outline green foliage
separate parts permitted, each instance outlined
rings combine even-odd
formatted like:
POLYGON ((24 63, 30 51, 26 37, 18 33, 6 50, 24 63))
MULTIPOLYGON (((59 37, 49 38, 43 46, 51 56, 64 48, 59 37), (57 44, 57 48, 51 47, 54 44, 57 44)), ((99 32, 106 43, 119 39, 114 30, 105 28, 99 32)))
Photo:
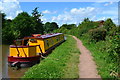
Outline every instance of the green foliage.
POLYGON ((6 14, 5 13, 1 13, 0 11, 0 13, 2 16, 2 28, 6 27, 5 26, 5 21, 6 19, 5 18, 6 14))
POLYGON ((75 28, 72 28, 69 32, 69 34, 77 36, 78 32, 79 34, 79 30, 76 26, 75 28))
POLYGON ((89 32, 89 41, 92 42, 92 41, 97 42, 101 40, 105 40, 106 34, 106 29, 102 28, 94 28, 96 29, 91 29, 89 32))
POLYGON ((16 38, 22 38, 26 36, 30 36, 35 30, 33 25, 32 22, 33 22, 31 17, 28 13, 24 12, 23 12, 19 14, 18 15, 14 20, 13 18, 12 24, 12 26, 11 24, 13 31, 14 29, 14 34, 16 38), (26 31, 27 31, 27 32, 26 33, 26 31))
POLYGON ((117 58, 119 57, 111 56, 115 53, 111 53, 106 50, 108 50, 108 46, 111 45, 112 46, 110 42, 106 41, 100 41, 96 43, 91 42, 91 43, 88 44, 88 39, 89 41, 88 36, 84 35, 84 36, 80 38, 85 46, 92 52, 92 56, 93 56, 95 61, 96 61, 98 72, 101 76, 103 78, 112 78, 117 79, 118 75, 117 76, 118 70, 118 61, 117 58))
POLYGON ((53 31, 54 30, 58 29, 58 27, 57 23, 53 22, 52 23, 48 22, 47 21, 44 25, 44 29, 45 33, 49 33, 53 31))
POLYGON ((12 20, 5 19, 5 15, 6 16, 3 12, 2 15, 2 23, 3 21, 2 28, 2 40, 3 44, 12 44, 14 39, 26 37, 24 36, 30 36, 30 35, 35 33, 35 34, 39 33, 37 34, 43 34, 44 30, 43 31, 43 26, 42 22, 40 18, 42 16, 41 13, 39 13, 37 9, 39 8, 35 8, 32 13, 32 16, 31 16, 26 12, 19 13, 17 17, 16 17, 12 20))
POLYGON ((76 45, 76 41, 70 36, 68 36, 66 41, 63 43, 58 47, 50 54, 49 53, 49 57, 48 55, 47 58, 43 60, 41 60, 40 64, 34 66, 29 69, 25 74, 23 78, 23 79, 26 78, 78 78, 78 66, 77 66, 79 62, 79 50, 77 49, 75 43, 76 45), (73 65, 72 67, 70 66, 73 65), (74 71, 74 75, 73 73, 74 71))
POLYGON ((65 34, 69 31, 65 28, 63 27, 59 29, 58 32, 60 32, 65 34))
POLYGON ((52 30, 50 31, 52 31, 59 28, 56 22, 52 22, 51 25, 52 27, 51 28, 52 30))
POLYGON ((10 25, 11 25, 12 20, 6 20, 5 17, 6 16, 3 12, 2 14, 2 23, 3 21, 2 28, 2 43, 7 44, 11 44, 15 38, 13 31, 10 25))
POLYGON ((109 46, 108 44, 107 51, 108 52, 110 57, 114 60, 117 61, 119 59, 120 55, 119 52, 120 54, 120 27, 116 27, 116 29, 114 31, 113 35, 108 36, 109 38, 108 37, 108 41, 110 44, 109 46))
POLYGON ((70 25, 66 24, 64 24, 59 28, 65 28, 69 30, 75 28, 77 26, 74 24, 68 24, 70 25))
POLYGON ((67 29, 66 25, 62 25, 62 27, 55 31, 57 31, 62 32, 68 34, 74 35, 79 38, 81 39, 84 44, 92 53, 92 56, 93 54, 95 60, 98 67, 98 71, 102 78, 113 78, 117 80, 118 78, 118 74, 116 73, 119 73, 120 74, 119 68, 120 66, 119 61, 120 63, 120 27, 115 25, 110 18, 106 20, 103 24, 103 26, 99 26, 102 24, 98 22, 95 22, 91 21, 87 18, 85 18, 83 22, 80 22, 82 23, 78 25, 78 27, 70 29, 67 29))
POLYGON ((84 21, 80 24, 78 26, 79 30, 79 34, 77 35, 81 36, 86 33, 91 29, 97 28, 99 25, 99 23, 87 20, 84 21))
POLYGON ((35 30, 34 33, 37 34, 43 34, 44 31, 42 22, 40 18, 41 18, 42 14, 38 12, 37 8, 38 10, 38 7, 37 7, 33 10, 32 15, 32 23, 31 23, 35 30))
POLYGON ((59 29, 52 31, 56 33, 57 32, 63 33, 66 34, 72 34, 72 35, 77 33, 72 30, 76 30, 77 28, 78 27, 74 24, 68 24, 70 25, 66 24, 63 24, 59 29))
POLYGON ((9 25, 10 25, 10 23, 8 24, 7 22, 6 27, 5 26, 2 30, 2 43, 6 44, 10 44, 13 43, 14 38, 15 40, 14 32, 9 25))
MULTIPOLYGON (((93 54, 95 60, 98 67, 99 74, 100 74, 102 78, 113 78, 117 80, 118 78, 119 69, 120 63, 119 65, 120 58, 119 60, 120 54, 119 55, 120 51, 120 34, 119 30, 120 32, 120 27, 115 27, 115 28, 109 31, 110 33, 111 31, 111 36, 110 34, 106 35, 106 37, 105 41, 100 41, 96 43, 90 42, 92 43, 88 43, 89 41, 90 36, 89 35, 91 34, 87 33, 85 34, 81 37, 80 38, 84 44, 92 53, 92 56, 93 54)), ((99 28, 90 30, 91 31, 97 30, 99 28)), ((105 30, 103 27, 103 31, 105 30)), ((101 33, 100 36, 102 33, 101 31, 101 33)), ((92 40, 95 41, 97 40, 92 40)), ((99 39, 98 37, 97 39, 99 39)), ((101 29, 102 31, 102 28, 101 29)), ((95 34, 96 36, 96 33, 95 34)))
POLYGON ((69 24, 64 24, 57 30, 55 31, 61 32, 67 34, 75 35, 75 36, 79 37, 86 33, 91 29, 97 28, 99 25, 99 24, 100 23, 91 21, 87 18, 86 17, 82 23, 78 25, 78 28, 75 24, 71 24, 67 25, 69 24))
POLYGON ((90 22, 89 18, 84 18, 83 22, 81 23, 83 24, 89 22, 90 22))
POLYGON ((108 18, 104 23, 104 28, 108 31, 109 31, 114 27, 116 26, 110 18, 108 18))

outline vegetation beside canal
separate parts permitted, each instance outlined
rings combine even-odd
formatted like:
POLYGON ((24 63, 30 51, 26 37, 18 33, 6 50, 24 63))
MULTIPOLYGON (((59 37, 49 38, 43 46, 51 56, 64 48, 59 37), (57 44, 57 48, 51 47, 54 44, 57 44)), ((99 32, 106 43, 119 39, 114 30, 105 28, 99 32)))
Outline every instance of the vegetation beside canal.
POLYGON ((114 24, 112 20, 112 19, 109 18, 104 21, 92 21, 88 19, 90 18, 85 18, 84 21, 80 22, 82 23, 80 24, 76 27, 74 25, 70 25, 66 24, 62 25, 59 29, 53 31, 56 32, 61 32, 67 34, 73 35, 77 37, 82 40, 83 44, 90 50, 94 58, 94 59, 96 62, 98 69, 98 71, 102 78, 113 78, 117 80, 119 77, 120 71, 119 66, 120 68, 120 53, 119 55, 120 51, 120 26, 114 24))
POLYGON ((67 36, 67 40, 59 46, 53 50, 53 52, 47 56, 44 60, 41 60, 41 63, 36 65, 32 67, 27 71, 23 77, 24 78, 77 78, 79 77, 78 72, 79 55, 80 53, 76 46, 76 42, 71 36, 67 36))
MULTIPOLYGON (((118 65, 119 67, 118 63, 118 59, 115 57, 111 56, 111 53, 106 50, 111 44, 106 41, 102 41, 95 43, 97 44, 93 43, 88 44, 88 38, 86 38, 85 36, 80 38, 85 46, 92 52, 92 56, 93 56, 98 68, 97 67, 98 73, 99 74, 100 74, 102 78, 111 78, 112 79, 113 78, 117 80, 118 78, 118 65)), ((114 55, 113 52, 112 55, 114 55)))

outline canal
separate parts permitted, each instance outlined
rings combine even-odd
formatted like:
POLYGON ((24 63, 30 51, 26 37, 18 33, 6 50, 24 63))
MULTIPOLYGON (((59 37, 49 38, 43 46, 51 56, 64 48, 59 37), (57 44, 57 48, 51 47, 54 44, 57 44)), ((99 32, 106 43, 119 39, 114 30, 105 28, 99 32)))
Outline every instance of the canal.
MULTIPOLYGON (((2 45, 2 57, 1 56, 0 58, 3 58, 0 60, 2 60, 2 64, 0 64, 1 67, 2 65, 2 71, 1 70, 0 72, 3 72, 1 73, 3 74, 0 73, 0 77, 2 75, 2 77, 5 78, 19 78, 23 76, 24 74, 28 69, 29 68, 22 68, 18 70, 12 70, 14 69, 8 66, 7 57, 9 54, 9 45, 2 45)), ((1 45, 0 47, 1 49, 1 45)))

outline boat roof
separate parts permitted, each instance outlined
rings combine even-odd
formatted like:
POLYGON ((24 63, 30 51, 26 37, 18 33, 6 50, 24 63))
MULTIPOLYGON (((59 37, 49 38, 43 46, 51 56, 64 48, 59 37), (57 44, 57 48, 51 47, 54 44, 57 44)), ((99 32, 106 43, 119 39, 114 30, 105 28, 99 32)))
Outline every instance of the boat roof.
MULTIPOLYGON (((42 35, 38 34, 39 36, 32 36, 24 37, 24 39, 30 39, 28 38, 33 39, 44 39, 52 37, 63 34, 64 33, 50 33, 52 34, 48 34, 42 35)), ((34 35, 34 34, 33 33, 33 35, 34 35)), ((36 35, 37 35, 37 34, 36 34, 36 35)))

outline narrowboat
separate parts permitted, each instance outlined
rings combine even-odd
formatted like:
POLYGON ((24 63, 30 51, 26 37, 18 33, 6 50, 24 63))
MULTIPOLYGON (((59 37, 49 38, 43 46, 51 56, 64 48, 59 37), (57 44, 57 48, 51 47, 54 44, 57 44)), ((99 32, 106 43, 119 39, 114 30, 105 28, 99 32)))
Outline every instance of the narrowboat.
POLYGON ((10 52, 8 58, 8 62, 10 66, 15 67, 15 66, 20 67, 29 67, 34 65, 35 64, 40 62, 40 60, 41 56, 48 53, 58 45, 63 42, 65 41, 64 36, 64 34, 62 33, 56 33, 52 34, 45 34, 47 35, 34 34, 31 36, 25 37, 22 39, 18 39, 14 41, 15 44, 14 45, 10 45, 10 48, 9 46, 10 52))

